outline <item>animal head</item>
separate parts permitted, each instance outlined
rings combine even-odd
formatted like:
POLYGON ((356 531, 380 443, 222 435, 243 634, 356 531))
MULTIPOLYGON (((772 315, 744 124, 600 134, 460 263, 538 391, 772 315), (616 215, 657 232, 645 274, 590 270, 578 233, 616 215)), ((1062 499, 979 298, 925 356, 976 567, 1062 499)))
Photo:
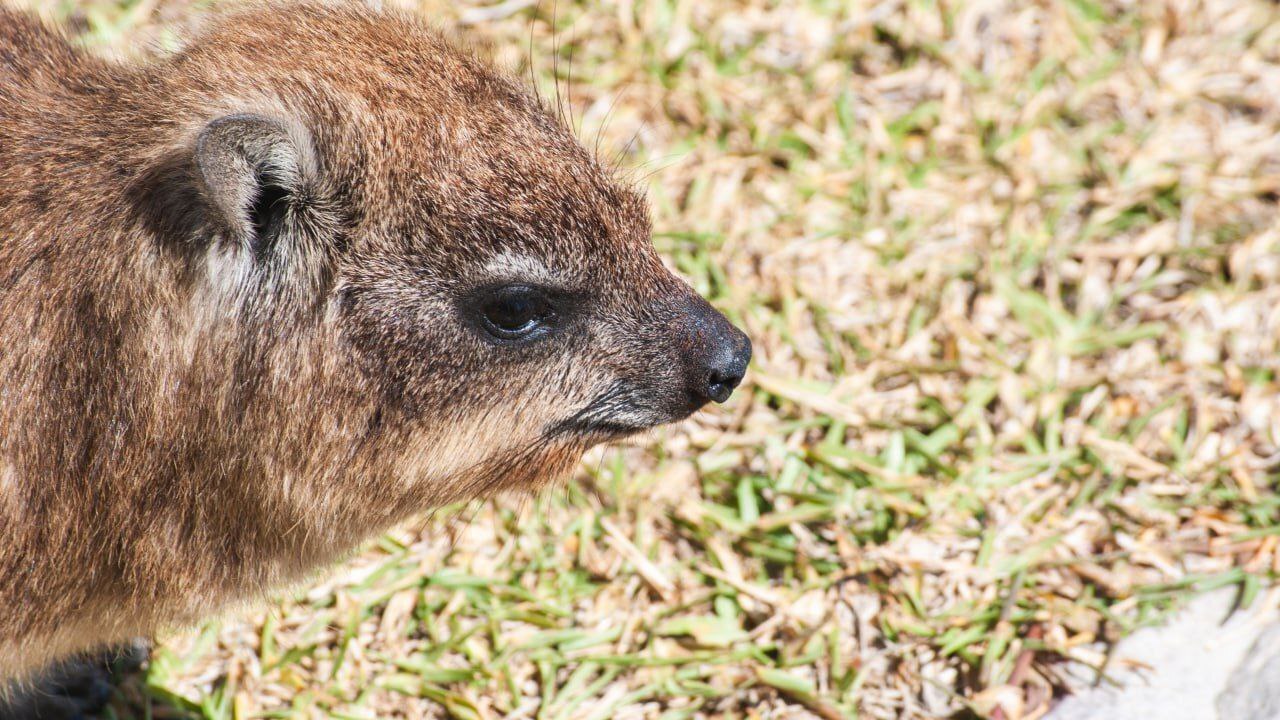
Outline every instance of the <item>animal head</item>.
POLYGON ((683 418, 710 401, 724 401, 743 377, 751 352, 749 340, 663 265, 652 245, 645 201, 584 149, 560 121, 517 83, 452 45, 412 18, 374 13, 361 7, 299 5, 284 28, 259 9, 220 22, 157 72, 186 110, 183 141, 157 164, 143 204, 175 246, 194 296, 219 319, 229 318, 269 358, 253 373, 274 375, 274 385, 287 389, 294 378, 293 413, 320 414, 314 403, 333 404, 332 417, 316 421, 308 436, 321 445, 337 433, 365 468, 377 466, 407 483, 450 484, 444 495, 473 494, 496 485, 533 484, 568 468, 588 446, 683 418), (314 340, 307 350, 270 340, 285 325, 314 340))

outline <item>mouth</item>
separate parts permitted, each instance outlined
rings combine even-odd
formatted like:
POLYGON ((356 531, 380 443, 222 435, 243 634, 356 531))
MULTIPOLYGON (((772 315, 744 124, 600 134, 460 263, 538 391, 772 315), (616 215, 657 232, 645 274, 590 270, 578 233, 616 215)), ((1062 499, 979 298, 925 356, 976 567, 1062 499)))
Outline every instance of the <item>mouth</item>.
POLYGON ((640 426, 619 422, 607 421, 575 420, 571 419, 558 423, 553 427, 552 432, 557 435, 571 435, 583 438, 597 439, 602 442, 620 439, 642 433, 654 427, 653 425, 640 426))
POLYGON ((682 420, 692 414, 697 408, 690 408, 675 412, 655 406, 635 388, 622 383, 615 383, 574 414, 552 426, 550 433, 558 435, 569 435, 606 441, 619 439, 645 432, 658 426, 682 420))

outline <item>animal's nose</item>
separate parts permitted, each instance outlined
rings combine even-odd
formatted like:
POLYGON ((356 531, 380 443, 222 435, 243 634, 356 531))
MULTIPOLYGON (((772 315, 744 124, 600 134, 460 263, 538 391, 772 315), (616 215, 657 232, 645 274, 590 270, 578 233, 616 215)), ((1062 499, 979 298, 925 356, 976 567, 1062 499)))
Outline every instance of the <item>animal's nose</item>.
POLYGON ((704 303, 700 303, 691 313, 695 340, 688 362, 688 389, 697 405, 702 405, 709 401, 724 403, 743 379, 752 355, 752 346, 748 337, 718 312, 704 303))
POLYGON ((713 351, 709 354, 706 366, 702 371, 703 380, 699 389, 705 399, 723 403, 730 397, 734 389, 741 383, 752 354, 752 347, 748 338, 736 328, 730 325, 725 337, 720 338, 713 351))

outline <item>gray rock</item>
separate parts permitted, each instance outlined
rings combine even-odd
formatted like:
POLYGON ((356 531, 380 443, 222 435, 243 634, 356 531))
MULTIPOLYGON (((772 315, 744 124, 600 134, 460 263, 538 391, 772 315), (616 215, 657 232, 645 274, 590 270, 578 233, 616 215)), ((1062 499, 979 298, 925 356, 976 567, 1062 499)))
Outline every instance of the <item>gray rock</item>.
MULTIPOLYGON (((1132 720, 1136 718, 1160 718, 1164 720, 1280 720, 1280 616, 1273 607, 1255 607, 1230 614, 1237 592, 1231 587, 1198 597, 1165 625, 1140 630, 1119 643, 1105 672, 1116 684, 1106 683, 1093 687, 1081 685, 1046 716, 1047 720, 1132 720)), ((1085 675, 1078 666, 1070 675, 1079 678, 1085 675)), ((1094 673, 1086 672, 1091 682, 1094 673)))
POLYGON ((1243 660, 1229 678, 1217 701, 1218 717, 1222 720, 1234 719, 1245 720, 1275 720, 1280 718, 1280 625, 1270 625, 1255 641, 1243 660))

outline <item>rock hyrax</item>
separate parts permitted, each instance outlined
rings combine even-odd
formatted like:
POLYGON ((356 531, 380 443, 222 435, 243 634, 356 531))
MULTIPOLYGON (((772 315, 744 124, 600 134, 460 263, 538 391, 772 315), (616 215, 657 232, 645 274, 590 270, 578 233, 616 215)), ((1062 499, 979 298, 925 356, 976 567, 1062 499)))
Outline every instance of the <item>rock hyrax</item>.
POLYGON ((573 467, 588 446, 683 418, 708 401, 724 401, 742 378, 751 351, 747 338, 664 267, 652 246, 644 199, 616 179, 520 84, 451 44, 414 17, 333 3, 248 9, 214 22, 179 52, 136 66, 90 56, 30 16, 0 9, 0 677, 22 677, 55 660, 198 619, 232 602, 298 578, 378 532, 426 508, 504 488, 533 488, 573 467))

